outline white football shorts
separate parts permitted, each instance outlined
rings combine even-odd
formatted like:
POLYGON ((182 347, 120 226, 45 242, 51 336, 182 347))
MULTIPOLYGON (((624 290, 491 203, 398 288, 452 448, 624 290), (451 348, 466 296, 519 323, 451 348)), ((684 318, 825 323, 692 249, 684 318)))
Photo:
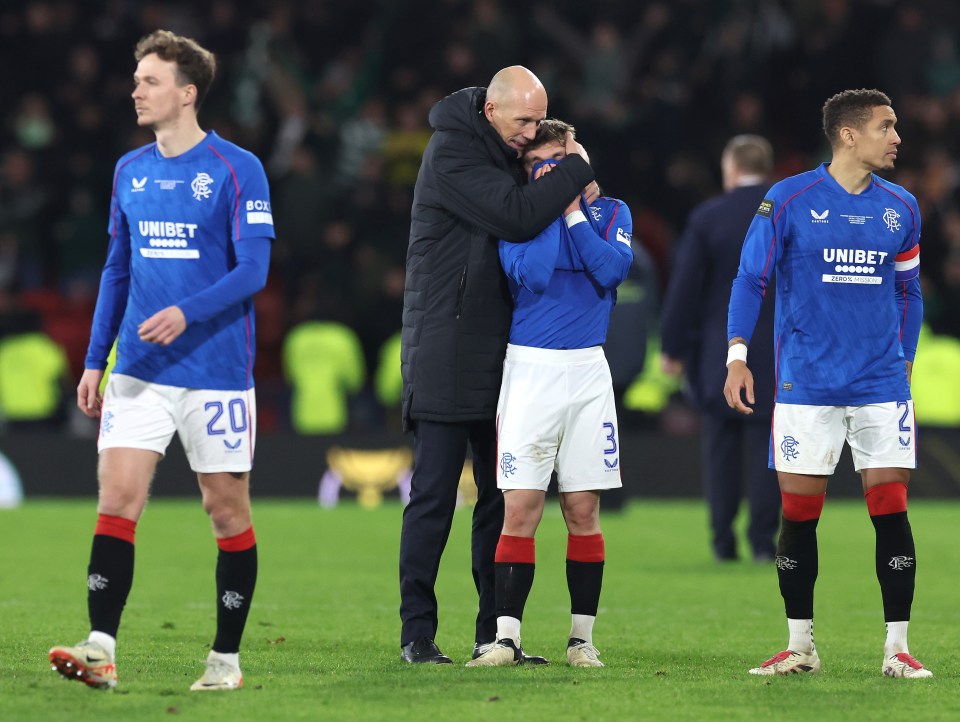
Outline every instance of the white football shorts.
POLYGON ((618 428, 610 370, 601 347, 570 350, 543 349, 510 344, 507 349, 497 413, 498 450, 498 488, 503 489, 533 489, 547 491, 552 471, 557 471, 559 491, 566 492, 621 488, 618 428))
POLYGON ((810 475, 831 475, 836 467, 845 440, 850 446, 856 472, 866 468, 916 468, 916 429, 913 400, 905 400, 858 406, 819 406, 776 403, 774 410, 770 448, 771 465, 778 471, 810 475))
POLYGON ((110 375, 104 394, 98 441, 98 451, 110 448, 131 448, 151 450, 163 456, 176 431, 179 437, 192 470, 201 473, 232 472, 248 472, 252 467, 256 433, 256 408, 254 388, 235 391, 192 389, 152 383, 129 376, 114 373, 110 375))

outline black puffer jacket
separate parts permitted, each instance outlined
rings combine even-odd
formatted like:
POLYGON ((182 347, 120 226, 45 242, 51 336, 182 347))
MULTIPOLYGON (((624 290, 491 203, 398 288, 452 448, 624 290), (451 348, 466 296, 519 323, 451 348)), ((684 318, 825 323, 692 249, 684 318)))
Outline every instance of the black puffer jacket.
POLYGON ((467 88, 446 97, 433 107, 428 118, 435 131, 424 152, 414 196, 406 269, 402 337, 403 417, 407 429, 411 419, 457 422, 494 418, 511 316, 512 304, 498 256, 498 238, 519 242, 532 238, 563 212, 570 201, 593 179, 593 169, 579 156, 570 156, 536 184, 524 184, 515 151, 503 141, 482 114, 486 88, 467 88))

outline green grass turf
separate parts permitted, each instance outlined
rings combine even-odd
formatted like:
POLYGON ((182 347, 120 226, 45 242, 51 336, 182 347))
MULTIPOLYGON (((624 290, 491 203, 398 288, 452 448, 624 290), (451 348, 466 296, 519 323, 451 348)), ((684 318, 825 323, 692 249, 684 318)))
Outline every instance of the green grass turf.
POLYGON ((955 576, 960 556, 955 529, 960 507, 954 502, 916 502, 910 509, 920 560, 910 648, 938 675, 929 681, 892 680, 880 676, 883 624, 873 559, 873 531, 862 503, 829 500, 821 525, 816 637, 824 666, 821 675, 773 679, 752 677, 745 672, 786 645, 786 629, 773 566, 746 562, 717 565, 709 557, 702 503, 641 501, 603 519, 607 546, 606 580, 595 638, 607 668, 574 670, 563 664, 569 610, 564 573, 565 530, 553 501, 538 534, 538 569, 524 624, 524 646, 555 661, 549 668, 464 669, 472 644, 476 599, 469 568, 469 510, 459 510, 441 568, 438 590, 441 617, 438 644, 457 664, 444 667, 409 667, 399 661, 397 559, 401 508, 391 503, 369 512, 350 503, 326 511, 309 502, 259 500, 254 507, 262 570, 242 652, 246 687, 235 693, 190 693, 187 687, 198 675, 214 630, 214 545, 198 500, 152 502, 138 529, 136 577, 120 633, 118 689, 105 693, 61 680, 47 665, 46 650, 55 643, 74 643, 86 635, 85 580, 95 502, 28 501, 23 508, 0 513, 0 720, 241 720, 350 719, 523 720, 869 720, 873 719, 952 720, 960 717, 957 672, 949 656, 957 640, 955 576))

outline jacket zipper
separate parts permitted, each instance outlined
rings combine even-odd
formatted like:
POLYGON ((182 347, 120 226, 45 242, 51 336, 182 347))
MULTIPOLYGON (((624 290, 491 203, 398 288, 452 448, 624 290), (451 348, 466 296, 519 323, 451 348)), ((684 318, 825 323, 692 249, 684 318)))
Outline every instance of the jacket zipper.
POLYGON ((467 271, 467 266, 464 266, 460 279, 457 295, 456 306, 456 319, 460 320, 465 291, 467 271))

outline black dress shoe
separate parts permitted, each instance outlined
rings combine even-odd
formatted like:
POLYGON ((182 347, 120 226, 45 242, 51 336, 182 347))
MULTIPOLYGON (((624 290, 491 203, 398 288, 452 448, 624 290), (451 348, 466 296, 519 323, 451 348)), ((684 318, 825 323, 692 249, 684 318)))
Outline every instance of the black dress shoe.
MULTIPOLYGON (((544 657, 536 655, 529 655, 521 648, 521 653, 523 657, 523 663, 531 665, 548 665, 549 661, 544 657)), ((494 642, 484 643, 476 642, 472 654, 472 659, 476 659, 488 649, 494 642)))
POLYGON ((401 647, 401 657, 405 662, 413 664, 451 664, 452 660, 441 652, 435 643, 434 640, 426 637, 421 637, 401 647))

